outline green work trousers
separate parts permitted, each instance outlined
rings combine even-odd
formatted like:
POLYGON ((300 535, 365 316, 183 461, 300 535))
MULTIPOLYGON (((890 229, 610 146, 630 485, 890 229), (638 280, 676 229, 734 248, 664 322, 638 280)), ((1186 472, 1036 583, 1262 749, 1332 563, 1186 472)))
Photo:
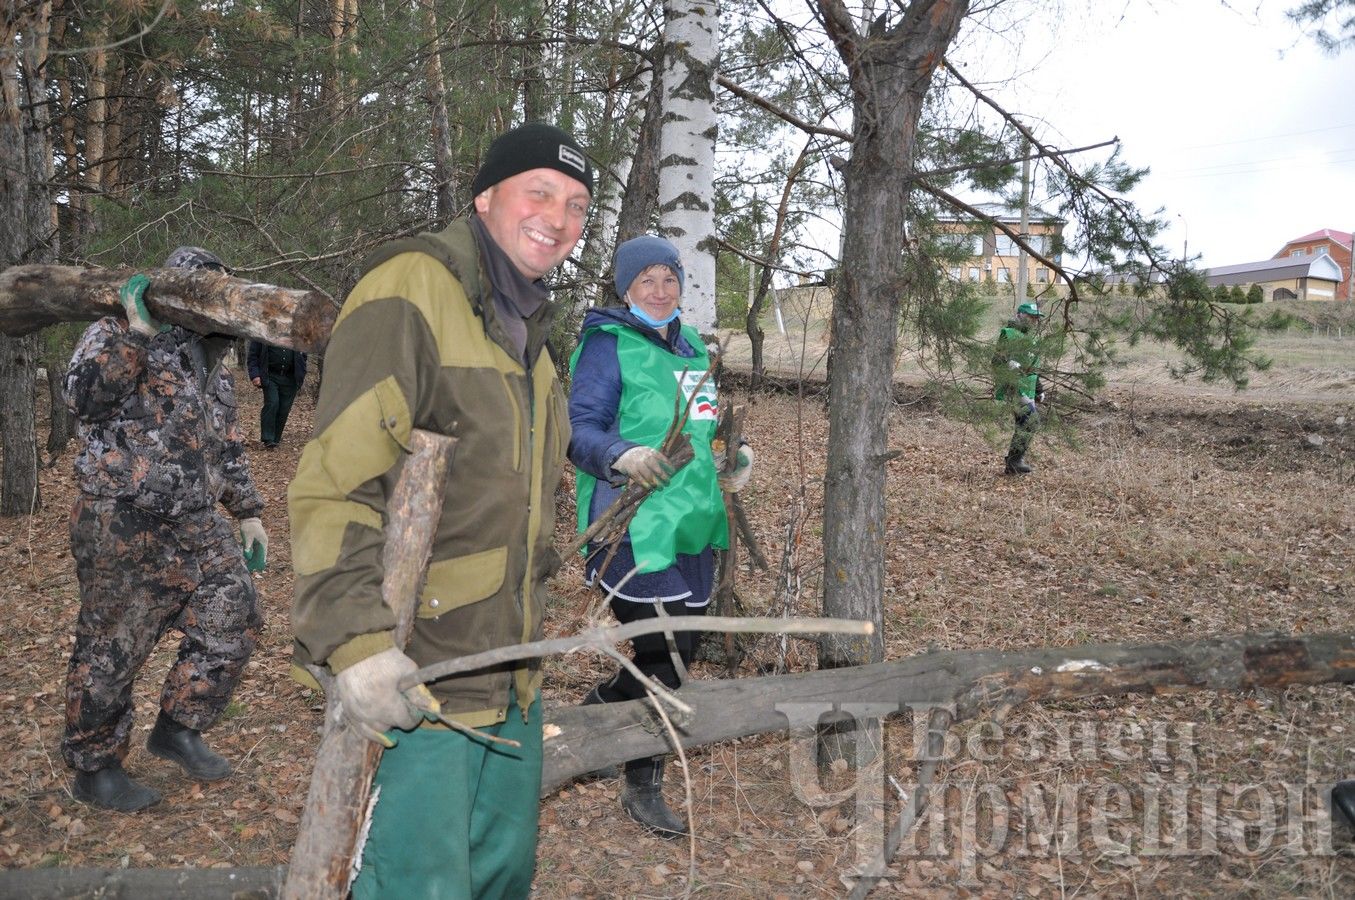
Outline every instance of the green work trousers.
POLYGON ((425 728, 406 733, 392 731, 398 746, 384 751, 372 787, 379 792, 366 842, 361 851, 361 869, 352 889, 353 900, 384 898, 451 900, 478 898, 525 898, 529 895, 535 866, 542 760, 542 715, 539 695, 531 704, 527 723, 511 696, 506 722, 480 729, 486 733, 522 743, 519 749, 448 730, 425 728))

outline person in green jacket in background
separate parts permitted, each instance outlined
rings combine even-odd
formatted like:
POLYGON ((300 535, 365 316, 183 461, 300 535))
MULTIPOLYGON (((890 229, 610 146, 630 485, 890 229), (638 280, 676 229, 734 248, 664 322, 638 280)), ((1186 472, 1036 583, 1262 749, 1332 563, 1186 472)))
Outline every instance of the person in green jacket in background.
POLYGON ((1004 468, 1005 474, 1024 475, 1034 470, 1025 460, 1026 452, 1041 423, 1037 405, 1044 402, 1044 391, 1039 371, 1038 335, 1031 331, 1044 315, 1035 301, 1019 305, 1015 316, 1000 330, 993 359, 996 399, 1012 406, 1015 425, 1004 468))
POLYGON ((344 719, 353 729, 386 746, 373 785, 374 807, 352 890, 354 898, 416 898, 527 897, 535 864, 542 755, 540 659, 469 673, 400 691, 400 678, 435 662, 541 638, 546 582, 561 562, 552 545, 555 502, 569 437, 564 394, 545 345, 554 311, 545 277, 569 256, 582 234, 594 184, 592 167, 575 139, 554 126, 532 123, 511 130, 493 141, 472 184, 474 213, 439 232, 393 242, 377 250, 344 303, 329 342, 314 431, 288 492, 296 577, 293 615, 298 665, 322 664, 332 672, 344 719), (393 610, 381 601, 383 526, 414 428, 457 438, 427 575, 407 647, 395 646, 393 610), (438 714, 484 734, 467 734, 426 717, 438 714), (486 740, 485 734, 516 742, 516 746, 486 740))

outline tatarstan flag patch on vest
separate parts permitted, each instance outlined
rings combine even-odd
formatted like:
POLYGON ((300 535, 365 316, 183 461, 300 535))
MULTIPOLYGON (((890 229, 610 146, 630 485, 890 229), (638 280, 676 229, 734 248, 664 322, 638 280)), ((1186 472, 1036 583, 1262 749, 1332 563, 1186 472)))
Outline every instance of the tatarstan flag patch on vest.
POLYGON ((684 401, 690 404, 690 420, 718 420, 719 413, 715 386, 708 377, 704 384, 700 384, 706 372, 676 371, 674 375, 682 389, 684 401))

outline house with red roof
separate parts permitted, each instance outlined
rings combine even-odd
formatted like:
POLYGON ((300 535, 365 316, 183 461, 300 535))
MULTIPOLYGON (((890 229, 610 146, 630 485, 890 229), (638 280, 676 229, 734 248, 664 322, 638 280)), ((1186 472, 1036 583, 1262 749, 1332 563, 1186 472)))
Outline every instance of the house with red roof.
POLYGON ((1339 267, 1341 275, 1340 282, 1336 285, 1334 299, 1345 301, 1351 299, 1352 255, 1352 234, 1334 229, 1323 229, 1288 241, 1281 250, 1274 255, 1273 259, 1290 258, 1300 262, 1304 257, 1329 256, 1339 267))

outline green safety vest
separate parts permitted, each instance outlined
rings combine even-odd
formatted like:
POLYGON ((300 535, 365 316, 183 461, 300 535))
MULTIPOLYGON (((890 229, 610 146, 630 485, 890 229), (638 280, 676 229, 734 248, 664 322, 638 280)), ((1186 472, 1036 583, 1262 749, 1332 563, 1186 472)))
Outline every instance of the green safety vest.
MULTIPOLYGON (((696 555, 709 546, 728 548, 728 528, 722 495, 715 474, 711 443, 719 419, 715 384, 708 378, 693 400, 683 430, 690 438, 695 458, 676 473, 667 485, 651 493, 638 509, 627 530, 640 573, 660 572, 673 564, 677 554, 696 555)), ((694 358, 684 358, 663 348, 630 327, 608 323, 586 330, 570 361, 571 374, 590 333, 600 330, 615 334, 622 386, 617 419, 622 439, 658 449, 673 420, 674 409, 681 409, 709 367, 708 355, 698 333, 691 326, 682 325, 682 334, 696 351, 694 358)), ((580 470, 576 478, 578 531, 585 531, 597 478, 580 470)))
MULTIPOLYGON (((1014 327, 1002 327, 998 344, 1009 359, 1015 359, 1022 364, 1022 371, 1029 373, 1021 376, 1017 382, 1017 386, 1021 395, 1030 399, 1035 399, 1037 390, 1039 358, 1035 351, 1036 340, 1032 336, 1014 327)), ((1005 400, 1006 385, 999 385, 996 394, 996 399, 1005 400)))

